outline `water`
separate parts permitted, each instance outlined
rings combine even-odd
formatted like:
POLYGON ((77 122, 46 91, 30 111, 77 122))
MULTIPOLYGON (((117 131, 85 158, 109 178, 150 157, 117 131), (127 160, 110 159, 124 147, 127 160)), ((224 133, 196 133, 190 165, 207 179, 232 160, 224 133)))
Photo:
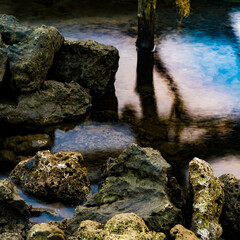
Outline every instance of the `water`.
MULTIPOLYGON (((180 28, 177 26, 179 17, 175 8, 171 1, 159 2, 156 25, 156 39, 157 51, 155 55, 156 63, 152 80, 146 85, 142 83, 136 73, 137 63, 137 53, 135 47, 137 23, 136 18, 136 3, 124 0, 122 5, 112 1, 98 1, 89 3, 82 1, 55 4, 53 8, 34 2, 21 9, 23 1, 0 1, 1 11, 16 15, 20 20, 29 24, 38 25, 44 24, 56 26, 66 38, 75 39, 91 39, 106 44, 114 45, 119 49, 120 59, 115 85, 118 102, 117 120, 101 119, 88 119, 88 122, 66 126, 59 126, 45 130, 40 130, 49 134, 53 141, 51 149, 53 153, 62 150, 72 150, 82 152, 85 158, 94 191, 97 191, 97 185, 101 178, 101 168, 108 156, 116 156, 131 142, 135 142, 142 146, 147 146, 159 149, 167 161, 172 164, 175 174, 182 185, 186 185, 188 163, 194 157, 199 157, 211 163, 216 176, 226 173, 232 173, 240 179, 240 130, 239 126, 240 104, 239 50, 240 34, 240 5, 230 2, 193 2, 190 17, 184 20, 180 28)), ((48 221, 51 217, 44 215, 40 221, 48 221)), ((64 217, 70 217, 71 214, 60 213, 64 217)), ((12 159, 12 153, 7 153, 8 159, 12 159)), ((57 211, 62 208, 57 205, 53 209, 57 211)), ((31 197, 26 199, 31 202, 31 197)), ((63 210, 68 212, 68 207, 63 210)))

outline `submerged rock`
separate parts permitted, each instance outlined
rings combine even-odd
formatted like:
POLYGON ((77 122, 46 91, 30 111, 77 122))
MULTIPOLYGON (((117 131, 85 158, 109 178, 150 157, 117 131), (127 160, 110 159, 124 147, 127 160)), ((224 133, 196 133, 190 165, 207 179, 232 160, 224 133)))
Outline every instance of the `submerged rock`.
POLYGON ((27 236, 27 240, 48 240, 46 239, 53 240, 67 240, 67 238, 64 232, 60 229, 55 226, 47 224, 48 223, 41 223, 33 226, 30 230, 27 236))
POLYGON ((137 240, 166 240, 165 234, 161 233, 157 233, 149 230, 142 218, 133 213, 126 213, 124 214, 120 214, 113 217, 104 225, 100 223, 93 221, 88 220, 81 222, 80 226, 78 230, 77 239, 84 239, 89 240, 93 239, 106 240, 128 239, 137 240))
POLYGON ((191 231, 183 227, 183 226, 179 224, 175 226, 171 229, 170 234, 173 240, 198 240, 198 239, 195 234, 191 231))
POLYGON ((115 47, 108 45, 104 45, 90 40, 82 41, 81 40, 77 41, 65 40, 64 44, 59 52, 55 55, 53 66, 50 71, 49 77, 52 79, 56 79, 65 82, 69 82, 73 81, 78 83, 85 88, 89 89, 92 94, 96 95, 103 95, 108 91, 109 87, 113 85, 115 80, 115 74, 118 68, 118 64, 119 56, 118 51, 115 47))
POLYGON ((84 220, 93 220, 102 223, 106 223, 112 216, 123 213, 133 212, 143 218, 149 228, 158 231, 168 232, 175 225, 181 221, 181 210, 175 207, 170 201, 167 194, 168 172, 170 169, 170 165, 164 160, 159 151, 148 148, 142 148, 134 144, 132 144, 120 154, 118 158, 113 159, 113 158, 108 159, 107 169, 106 173, 108 176, 99 192, 93 195, 84 206, 78 206, 74 214, 73 218, 69 220, 68 226, 70 232, 74 232, 77 230, 79 223, 84 220))
POLYGON ((221 223, 223 227, 224 233, 225 234, 232 237, 232 239, 239 239, 240 229, 240 180, 236 178, 233 174, 225 174, 221 176, 220 175, 220 179, 224 184, 224 188, 225 200, 221 217, 221 223))
POLYGON ((30 154, 34 153, 34 154, 38 151, 45 149, 50 148, 52 142, 50 136, 46 134, 29 134, 31 135, 27 135, 21 136, 22 135, 7 137, 8 138, 4 139, 3 146, 4 149, 8 149, 14 151, 15 154, 30 154))
POLYGON ((22 95, 19 97, 17 105, 12 103, 0 103, 0 121, 2 121, 14 124, 28 124, 43 125, 50 124, 59 123, 65 120, 69 120, 78 118, 86 113, 87 109, 91 106, 91 96, 77 83, 63 83, 50 80, 44 83, 42 88, 40 91, 26 95, 22 95))
MULTIPOLYGON (((2 233, 7 232, 4 234, 4 238, 0 238, 3 239, 7 239, 7 236, 10 236, 11 234, 16 235, 24 233, 29 222, 29 221, 31 206, 26 204, 26 202, 20 197, 16 187, 9 179, 2 179, 4 180, 0 180, 0 233, 2 233)), ((14 237, 16 238, 14 239, 20 239, 18 238, 14 237)))
POLYGON ((34 27, 19 23, 15 17, 2 14, 0 16, 0 33, 2 37, 2 40, 5 46, 0 49, 0 58, 7 55, 7 57, 9 64, 9 75, 11 76, 7 83, 12 90, 23 92, 31 92, 40 88, 40 86, 46 79, 47 74, 53 62, 54 55, 60 48, 64 41, 63 36, 58 32, 56 28, 44 26, 38 27, 34 27))
POLYGON ((24 188, 26 192, 30 193, 38 197, 48 200, 55 201, 59 200, 71 204, 80 204, 87 199, 86 198, 90 191, 88 174, 86 168, 81 166, 83 159, 81 153, 67 152, 59 152, 53 155, 48 151, 39 151, 34 157, 21 162, 16 166, 10 174, 11 179, 18 184, 19 184, 24 188))
POLYGON ((219 222, 219 218, 222 212, 222 210, 224 199, 223 183, 215 176, 211 167, 208 163, 203 160, 195 158, 189 163, 189 177, 190 183, 192 187, 194 196, 193 210, 192 223, 192 230, 200 239, 205 240, 215 240, 219 239, 222 233, 222 228, 219 222))
POLYGON ((1 234, 0 235, 0 239, 3 240, 24 240, 24 239, 20 234, 16 233, 10 233, 6 232, 1 234))

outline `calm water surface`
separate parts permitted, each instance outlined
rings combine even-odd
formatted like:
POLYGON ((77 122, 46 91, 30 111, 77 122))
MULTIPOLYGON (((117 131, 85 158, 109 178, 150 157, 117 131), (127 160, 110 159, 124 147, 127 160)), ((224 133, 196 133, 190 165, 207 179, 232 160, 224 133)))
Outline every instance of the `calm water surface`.
MULTIPOLYGON (((240 179, 240 130, 239 126, 240 106, 239 44, 240 40, 240 6, 230 2, 212 3, 193 3, 190 17, 184 20, 181 27, 177 26, 179 17, 174 6, 170 3, 162 3, 157 7, 156 38, 157 51, 154 56, 156 61, 153 77, 147 85, 140 82, 136 73, 137 61, 137 53, 135 47, 137 25, 136 16, 136 7, 135 3, 119 5, 110 2, 103 6, 98 1, 90 6, 84 1, 75 5, 72 11, 70 5, 55 6, 54 11, 49 12, 49 7, 36 3, 26 7, 24 11, 18 12, 19 6, 15 1, 10 4, 2 1, 2 8, 5 12, 16 15, 21 21, 34 25, 48 24, 56 26, 66 38, 77 40, 91 39, 106 44, 111 44, 118 48, 120 56, 119 69, 116 76, 115 88, 118 102, 117 120, 111 122, 109 118, 98 120, 89 119, 85 123, 67 128, 53 129, 54 141, 51 152, 63 150, 79 151, 83 153, 92 183, 93 192, 97 191, 97 183, 101 177, 101 166, 109 156, 117 156, 130 142, 135 142, 142 146, 149 146, 159 149, 167 161, 171 163, 180 183, 184 185, 187 179, 188 162, 194 157, 199 157, 211 163, 216 176, 226 173, 232 173, 240 179)), ((59 212, 62 217, 70 217, 74 209, 56 207, 52 207, 59 212)), ((40 221, 48 221, 48 217, 44 216, 40 221)))

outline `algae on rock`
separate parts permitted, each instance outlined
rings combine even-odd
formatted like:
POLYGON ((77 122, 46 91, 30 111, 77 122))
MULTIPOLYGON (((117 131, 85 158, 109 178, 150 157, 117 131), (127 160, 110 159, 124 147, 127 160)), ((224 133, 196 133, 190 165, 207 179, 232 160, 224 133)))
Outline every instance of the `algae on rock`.
POLYGON ((219 239, 222 233, 222 228, 219 222, 219 218, 221 214, 224 201, 224 197, 223 184, 218 178, 214 176, 213 170, 209 164, 203 160, 195 158, 189 163, 189 180, 193 190, 194 198, 193 208, 192 225, 191 230, 202 240, 215 240, 219 239))

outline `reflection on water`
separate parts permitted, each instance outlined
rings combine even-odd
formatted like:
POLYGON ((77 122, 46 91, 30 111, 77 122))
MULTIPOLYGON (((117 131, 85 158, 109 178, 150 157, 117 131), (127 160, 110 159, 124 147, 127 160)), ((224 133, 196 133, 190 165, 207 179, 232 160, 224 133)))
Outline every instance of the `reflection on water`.
MULTIPOLYGON (((108 119, 101 119, 102 123, 95 121, 81 124, 68 131, 59 129, 51 131, 54 140, 53 152, 64 150, 81 151, 85 157, 91 181, 96 187, 101 178, 101 171, 100 167, 110 155, 116 155, 131 142, 136 142, 140 145, 153 147, 160 150, 162 154, 172 165, 180 181, 184 184, 186 177, 186 170, 188 162, 195 156, 211 162, 216 175, 231 172, 240 178, 239 158, 240 154, 240 127, 239 123, 240 111, 240 79, 239 72, 240 8, 230 3, 210 3, 193 1, 191 16, 182 23, 181 30, 177 35, 176 9, 171 4, 159 3, 156 26, 156 40, 158 52, 155 53, 155 66, 146 66, 152 61, 149 55, 144 61, 135 50, 136 32, 136 9, 131 7, 122 13, 123 8, 114 8, 113 13, 109 7, 105 12, 103 6, 91 3, 91 7, 83 0, 88 9, 85 13, 83 8, 76 7, 73 12, 60 18, 59 12, 48 18, 48 12, 40 11, 40 15, 33 17, 29 9, 28 15, 19 14, 20 19, 31 24, 40 24, 44 23, 56 26, 66 38, 77 39, 92 39, 99 42, 116 46, 120 53, 119 69, 117 73, 115 85, 118 102, 118 114, 112 124, 108 119), (89 18, 86 12, 90 12, 89 18)), ((11 13, 17 14, 16 10, 11 9, 11 13)), ((105 101, 110 101, 107 96, 105 101)))

